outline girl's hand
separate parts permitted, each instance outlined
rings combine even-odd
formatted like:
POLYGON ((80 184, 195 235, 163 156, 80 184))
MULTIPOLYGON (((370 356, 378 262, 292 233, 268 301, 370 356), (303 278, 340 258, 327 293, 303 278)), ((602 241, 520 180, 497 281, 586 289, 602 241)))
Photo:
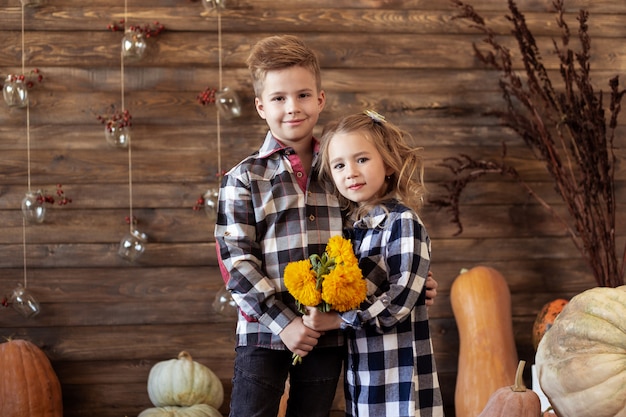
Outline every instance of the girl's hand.
POLYGON ((340 328, 342 322, 341 318, 337 312, 333 311, 326 313, 321 312, 315 307, 306 306, 307 314, 302 317, 304 325, 314 330, 321 332, 340 328))

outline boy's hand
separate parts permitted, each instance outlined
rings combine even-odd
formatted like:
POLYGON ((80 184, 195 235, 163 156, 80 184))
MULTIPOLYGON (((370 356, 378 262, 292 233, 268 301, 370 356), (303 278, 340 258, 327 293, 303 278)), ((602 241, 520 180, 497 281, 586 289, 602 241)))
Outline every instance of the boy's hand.
POLYGON ((297 317, 286 327, 283 330, 279 335, 282 341, 291 352, 302 357, 306 356, 318 343, 318 339, 321 335, 321 333, 310 328, 304 325, 301 317, 297 317))
POLYGON ((434 299, 437 295, 438 282, 433 278, 432 271, 429 270, 426 282, 425 283, 425 290, 426 300, 425 302, 426 306, 432 306, 434 303, 434 299))
POLYGON ((310 328, 321 332, 330 330, 339 329, 342 321, 341 318, 337 312, 333 311, 326 313, 321 312, 318 308, 314 307, 306 306, 307 314, 302 317, 304 325, 310 328))

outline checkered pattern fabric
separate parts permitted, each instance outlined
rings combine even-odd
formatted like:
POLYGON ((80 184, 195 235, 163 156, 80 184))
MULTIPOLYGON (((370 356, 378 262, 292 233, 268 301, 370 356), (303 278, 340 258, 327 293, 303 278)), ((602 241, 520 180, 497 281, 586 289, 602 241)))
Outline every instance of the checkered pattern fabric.
POLYGON ((348 354, 345 372, 346 416, 424 417, 443 416, 443 406, 431 343, 424 289, 430 262, 430 240, 422 223, 416 213, 395 202, 387 205, 386 210, 378 206, 366 217, 355 223, 353 241, 360 266, 368 282, 368 298, 355 318, 355 327, 346 331, 348 354))
MULTIPOLYGON (((283 281, 283 269, 289 262, 307 259, 310 254, 323 252, 330 236, 342 234, 342 217, 337 199, 327 193, 314 176, 305 181, 307 173, 294 170, 295 153, 292 148, 284 147, 268 133, 259 151, 245 159, 226 174, 220 187, 217 223, 215 229, 215 235, 223 265, 230 275, 227 286, 243 314, 239 314, 237 326, 237 345, 242 346, 255 346, 276 349, 286 349, 278 335, 296 315, 295 301, 285 288, 283 281), (304 190, 297 180, 307 185, 304 190)), ((343 344, 343 335, 338 330, 324 334, 317 346, 337 346, 343 344)))

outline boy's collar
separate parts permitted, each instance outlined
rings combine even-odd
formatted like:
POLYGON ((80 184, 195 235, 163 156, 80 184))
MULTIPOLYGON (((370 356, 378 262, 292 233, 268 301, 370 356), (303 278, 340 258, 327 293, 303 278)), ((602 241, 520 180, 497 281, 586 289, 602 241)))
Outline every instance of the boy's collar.
MULTIPOLYGON (((266 135, 265 139, 259 151, 259 157, 264 158, 269 156, 277 152, 291 148, 283 144, 277 139, 272 135, 270 130, 266 135)), ((319 151, 320 144, 317 138, 313 137, 313 150, 315 154, 319 151)))

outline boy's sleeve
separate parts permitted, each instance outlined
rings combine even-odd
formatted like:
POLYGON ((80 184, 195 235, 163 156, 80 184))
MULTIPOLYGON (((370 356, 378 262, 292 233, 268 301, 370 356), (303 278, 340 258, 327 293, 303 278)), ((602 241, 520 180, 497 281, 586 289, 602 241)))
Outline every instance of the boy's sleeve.
POLYGON ((297 315, 275 296, 277 289, 270 278, 265 273, 262 266, 263 256, 261 246, 257 241, 256 230, 257 222, 249 189, 244 182, 229 175, 225 175, 220 190, 217 222, 215 228, 215 237, 223 268, 222 273, 229 275, 225 286, 231 293, 241 312, 250 321, 259 321, 278 335, 297 315))

